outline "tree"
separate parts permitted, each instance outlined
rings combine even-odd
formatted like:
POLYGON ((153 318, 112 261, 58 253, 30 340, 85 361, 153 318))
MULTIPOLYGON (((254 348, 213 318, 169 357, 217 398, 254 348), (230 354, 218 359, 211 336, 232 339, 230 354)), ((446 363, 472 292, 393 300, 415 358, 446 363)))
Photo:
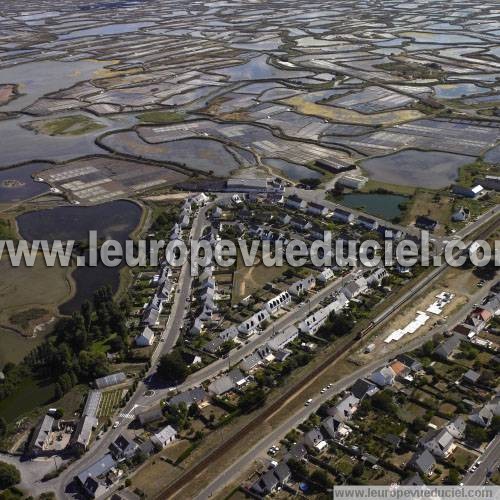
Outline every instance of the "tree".
POLYGON ((394 403, 391 395, 388 391, 384 390, 377 393, 372 397, 372 406, 387 413, 392 414, 396 413, 396 407, 394 403))
POLYGON ((303 479, 307 477, 307 469, 306 465, 302 462, 298 460, 294 459, 290 459, 287 463, 292 473, 295 477, 299 479, 303 479))
POLYGON ((112 352, 120 352, 124 350, 126 346, 124 341, 122 337, 118 335, 114 337, 109 341, 109 344, 112 352))
POLYGON ((352 476, 355 477, 360 477, 363 475, 364 471, 364 464, 361 462, 359 462, 353 467, 352 472, 352 476))
POLYGON ((427 341, 422 347, 422 352, 424 356, 430 357, 433 353, 434 349, 434 345, 432 341, 427 341))
POLYGON ((179 351, 176 350, 172 352, 164 355, 160 359, 157 371, 160 376, 168 382, 173 383, 177 383, 182 382, 186 379, 189 372, 188 368, 179 351))
POLYGON ((468 423, 466 427, 465 435, 467 440, 474 444, 480 444, 488 440, 488 434, 486 430, 479 426, 474 424, 468 423))
POLYGON ((170 415, 168 420, 170 424, 181 429, 185 428, 187 426, 189 410, 185 402, 181 402, 177 405, 169 406, 170 415))
POLYGON ((495 435, 499 433, 500 431, 500 415, 497 415, 493 417, 491 425, 491 429, 495 435))
POLYGON ((99 352, 81 351, 79 354, 78 360, 80 371, 80 378, 86 380, 93 380, 107 375, 109 370, 107 358, 104 353, 99 352))
POLYGON ((460 475, 456 468, 450 468, 446 482, 451 485, 458 485, 460 481, 460 475))
POLYGON ((495 376, 492 370, 485 369, 481 374, 479 381, 482 385, 490 386, 494 380, 495 376))
POLYGON ((320 469, 316 469, 310 476, 311 480, 320 486, 322 490, 327 490, 333 486, 333 483, 328 474, 326 471, 320 469))
POLYGON ((266 395, 264 391, 260 388, 256 388, 248 391, 241 397, 238 405, 241 411, 245 413, 248 413, 263 405, 266 399, 266 395))
POLYGON ((6 420, 2 417, 0 417, 0 438, 4 437, 7 431, 7 425, 6 420))
POLYGON ((20 472, 16 467, 5 462, 0 461, 0 490, 6 489, 19 483, 21 479, 20 472))
POLYGON ((427 425, 425 421, 422 417, 417 417, 413 422, 411 425, 412 430, 416 433, 417 433, 426 429, 427 425))

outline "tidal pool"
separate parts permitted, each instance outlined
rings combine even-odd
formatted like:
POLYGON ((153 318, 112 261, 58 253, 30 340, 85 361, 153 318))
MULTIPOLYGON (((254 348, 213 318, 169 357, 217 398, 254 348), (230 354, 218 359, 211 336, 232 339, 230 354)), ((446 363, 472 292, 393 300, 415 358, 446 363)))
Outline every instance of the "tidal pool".
POLYGON ((499 163, 500 161, 500 145, 498 145, 488 151, 484 156, 484 160, 489 163, 499 163))
POLYGON ((400 33, 402 37, 415 39, 414 40, 418 43, 452 44, 483 44, 486 43, 477 38, 465 35, 458 35, 446 33, 435 33, 419 31, 411 31, 400 33))
POLYGON ((137 31, 142 28, 147 27, 154 26, 156 23, 148 22, 139 22, 135 23, 120 23, 101 26, 99 27, 86 29, 75 31, 59 36, 59 40, 69 40, 82 37, 91 36, 99 36, 114 35, 133 32, 137 31))
POLYGON ((278 169, 282 171, 285 176, 293 180, 310 179, 318 179, 322 177, 321 173, 317 171, 298 164, 292 163, 281 159, 275 158, 265 158, 264 163, 270 166, 278 169))
MULTIPOLYGON (((37 239, 42 240, 63 240, 88 241, 89 231, 93 230, 97 231, 98 240, 109 239, 117 240, 123 244, 139 223, 141 219, 142 209, 135 203, 120 200, 89 207, 64 206, 25 213, 17 217, 17 223, 21 237, 29 241, 37 239)), ((120 280, 120 269, 124 266, 108 267, 101 264, 95 267, 79 267, 71 274, 76 284, 76 294, 58 308, 62 314, 70 314, 79 309, 84 301, 91 298, 93 293, 99 288, 109 284, 114 291, 118 290, 120 280)))
POLYGON ((268 56, 265 54, 254 58, 244 64, 216 70, 217 73, 229 77, 230 81, 256 80, 273 79, 293 79, 306 77, 314 75, 313 73, 300 71, 287 71, 276 68, 267 62, 268 56))
POLYGON ((464 83, 462 84, 449 84, 437 85, 433 87, 436 97, 442 99, 455 99, 466 96, 483 93, 491 92, 491 89, 484 88, 471 83, 464 83))
MULTIPOLYGON (((78 136, 51 136, 43 134, 38 134, 22 126, 33 119, 34 117, 24 116, 13 119, 0 121, 0 167, 4 167, 33 160, 48 160, 61 161, 104 151, 95 144, 95 138, 103 132, 103 130, 94 131, 90 133, 78 136)), ((99 123, 107 124, 112 122, 98 118, 99 123)), ((118 129, 122 124, 118 123, 115 125, 118 129)))
POLYGON ((401 211, 400 206, 408 201, 408 197, 400 195, 372 193, 350 193, 342 196, 340 203, 348 207, 361 210, 367 213, 390 221, 394 218, 401 215, 401 211))
POLYGON ((0 83, 14 83, 19 85, 20 96, 6 105, 0 106, 0 111, 18 111, 32 104, 38 99, 43 96, 71 86, 79 82, 90 79, 108 63, 100 61, 83 61, 65 62, 53 60, 44 60, 15 66, 0 70, 0 83))
POLYGON ((102 142, 109 147, 118 152, 159 161, 170 162, 179 166, 183 166, 208 173, 212 172, 215 176, 226 176, 241 166, 226 147, 220 142, 210 139, 184 139, 154 144, 145 143, 135 132, 119 132, 105 137, 102 142))
POLYGON ((49 191, 49 186, 45 183, 33 181, 33 174, 47 168, 49 164, 45 163, 31 163, 26 165, 0 170, 0 203, 11 203, 25 200, 49 191))
POLYGON ((474 161, 473 157, 444 152, 430 152, 414 150, 405 150, 390 155, 363 160, 360 164, 372 179, 382 182, 401 185, 434 189, 441 189, 447 187, 456 181, 460 168, 474 161))

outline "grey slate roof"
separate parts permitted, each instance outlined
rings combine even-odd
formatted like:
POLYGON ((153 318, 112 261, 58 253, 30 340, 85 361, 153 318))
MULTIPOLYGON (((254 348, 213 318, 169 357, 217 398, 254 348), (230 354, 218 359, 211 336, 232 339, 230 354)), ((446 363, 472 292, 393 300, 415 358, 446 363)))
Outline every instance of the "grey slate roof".
POLYGON ((414 469, 426 475, 430 473, 436 464, 434 457, 428 450, 424 450, 414 454, 409 462, 409 466, 414 469))
POLYGON ((199 388, 194 388, 181 393, 171 398, 169 402, 170 406, 178 405, 183 402, 189 407, 193 404, 197 404, 201 402, 206 401, 209 399, 208 393, 201 387, 197 387, 199 388))
POLYGON ((116 462, 113 458, 111 454, 108 453, 98 460, 91 465, 86 469, 76 476, 81 484, 85 484, 86 480, 89 478, 96 479, 103 476, 109 472, 112 468, 116 466, 116 462))

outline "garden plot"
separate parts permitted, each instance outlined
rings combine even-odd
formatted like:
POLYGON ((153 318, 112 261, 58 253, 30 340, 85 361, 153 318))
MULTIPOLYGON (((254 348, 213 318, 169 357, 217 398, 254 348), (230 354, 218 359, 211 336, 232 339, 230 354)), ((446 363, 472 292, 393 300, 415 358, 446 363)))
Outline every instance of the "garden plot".
POLYGON ((117 390, 107 391, 102 393, 102 395, 97 415, 100 418, 107 417, 111 417, 116 411, 120 406, 123 397, 124 391, 123 389, 115 389, 117 390))

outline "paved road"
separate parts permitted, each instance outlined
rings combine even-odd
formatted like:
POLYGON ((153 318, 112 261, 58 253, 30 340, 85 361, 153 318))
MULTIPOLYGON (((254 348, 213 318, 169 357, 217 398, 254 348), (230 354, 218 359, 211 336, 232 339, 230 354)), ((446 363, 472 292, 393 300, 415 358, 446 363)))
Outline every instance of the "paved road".
MULTIPOLYGON (((447 324, 436 327, 424 336, 414 339, 400 348, 393 351, 362 367, 333 384, 331 389, 322 394, 318 394, 314 397, 310 393, 303 396, 304 402, 309 397, 313 397, 313 402, 307 407, 303 407, 259 441, 216 478, 195 497, 196 500, 204 500, 209 498, 231 483, 256 460, 265 456, 268 449, 279 442, 291 430, 307 419, 311 413, 315 411, 334 395, 350 387, 359 378, 365 377, 373 371, 401 353, 413 351, 429 340, 435 335, 441 333, 467 316, 475 303, 479 303, 489 293, 489 289, 477 291, 471 298, 470 302, 459 311, 448 318, 447 324)), ((500 438, 490 453, 492 460, 483 459, 489 463, 496 457, 497 461, 500 454, 500 438)))
POLYGON ((500 435, 497 435, 494 439, 488 446, 480 458, 481 463, 476 470, 472 473, 467 474, 463 481, 464 485, 475 486, 479 486, 484 484, 487 478, 488 471, 494 471, 500 463, 500 435))
MULTIPOLYGON (((190 272, 190 262, 188 261, 182 266, 177 284, 177 292, 166 324, 161 336, 160 342, 154 352, 152 358, 152 364, 153 366, 160 356, 171 351, 176 344, 180 334, 184 317, 186 312, 187 299, 190 298, 193 279, 190 272)), ((210 224, 206 216, 208 210, 212 208, 213 204, 209 204, 200 209, 198 215, 194 218, 192 227, 189 237, 189 241, 199 240, 203 234, 204 229, 210 224)))

